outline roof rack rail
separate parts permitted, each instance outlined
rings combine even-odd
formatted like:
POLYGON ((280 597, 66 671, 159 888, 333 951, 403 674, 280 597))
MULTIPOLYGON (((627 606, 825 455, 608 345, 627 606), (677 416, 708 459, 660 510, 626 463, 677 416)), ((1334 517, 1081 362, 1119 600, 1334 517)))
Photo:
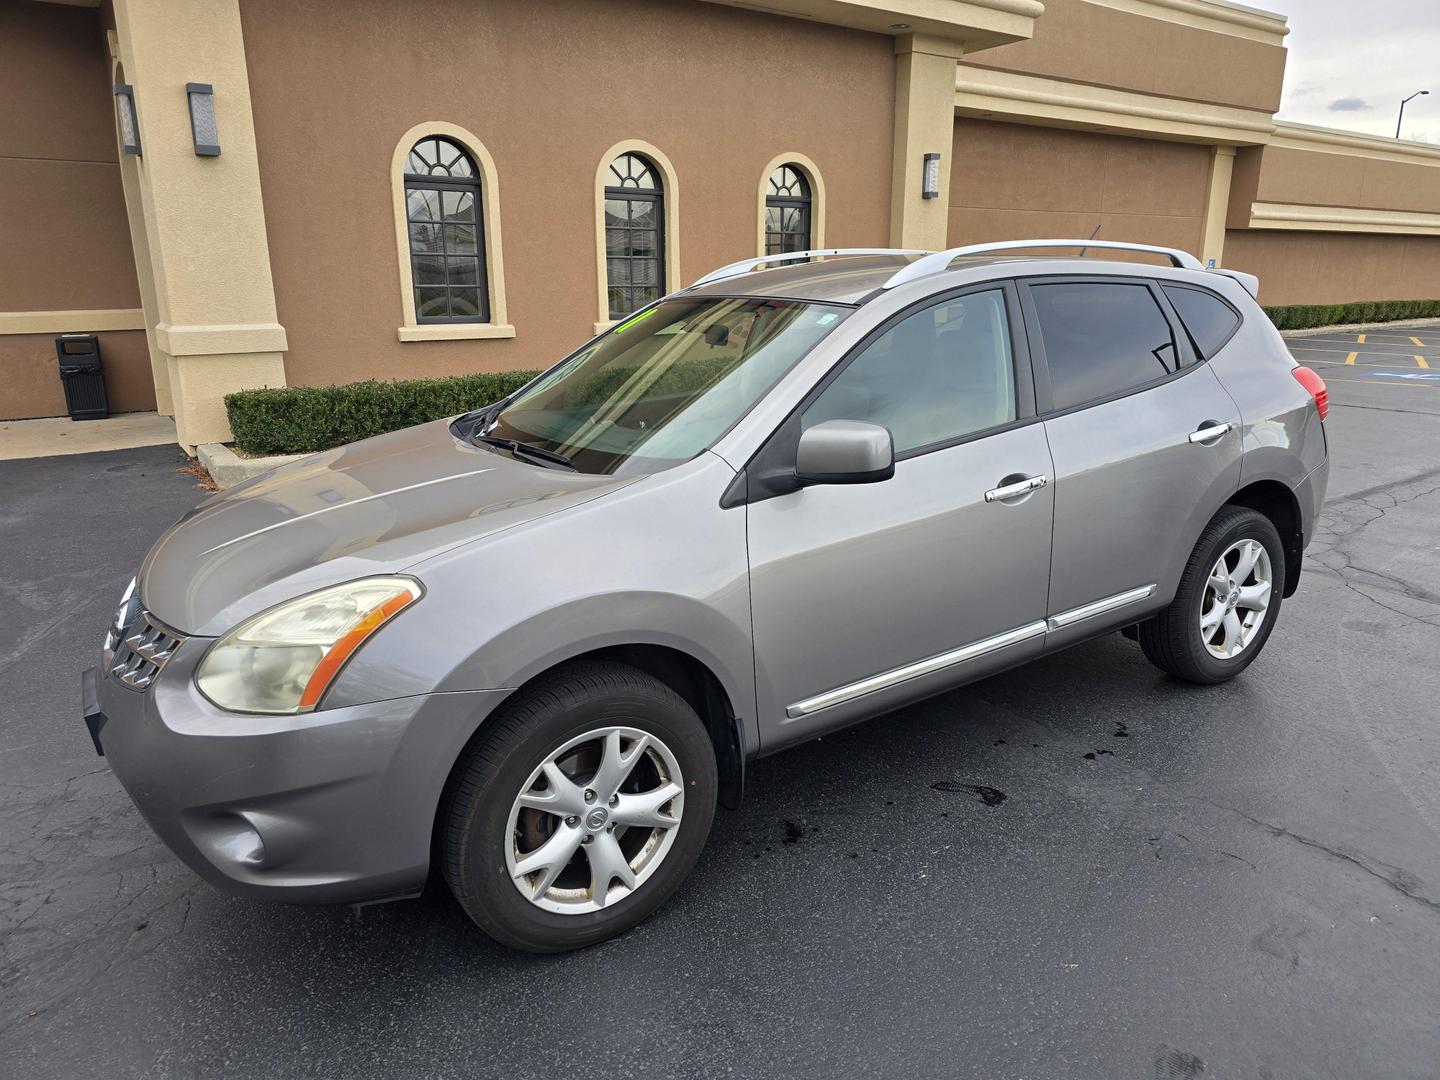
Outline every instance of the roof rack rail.
POLYGON ((932 255, 928 250, 884 248, 832 248, 828 249, 817 249, 756 257, 730 263, 713 270, 693 283, 690 288, 743 274, 763 264, 803 260, 817 257, 908 254, 913 255, 932 255))
POLYGON ((889 289, 920 278, 945 271, 955 258, 1012 250, 1047 248, 1093 248, 1142 252, 1167 256, 1175 267, 1201 271, 1205 267, 1192 255, 1182 250, 1143 244, 1116 241, 1061 239, 1037 239, 1031 240, 987 243, 964 246, 930 254, 911 263, 897 271, 881 288, 889 289))

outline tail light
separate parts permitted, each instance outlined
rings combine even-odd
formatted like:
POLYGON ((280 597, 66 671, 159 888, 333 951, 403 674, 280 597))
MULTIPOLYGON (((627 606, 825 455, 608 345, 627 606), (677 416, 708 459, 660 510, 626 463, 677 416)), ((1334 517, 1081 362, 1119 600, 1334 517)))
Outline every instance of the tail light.
POLYGON ((1292 369, 1292 376, 1313 396, 1320 419, 1324 421, 1328 415, 1328 391, 1322 377, 1312 369, 1304 366, 1298 366, 1292 369))

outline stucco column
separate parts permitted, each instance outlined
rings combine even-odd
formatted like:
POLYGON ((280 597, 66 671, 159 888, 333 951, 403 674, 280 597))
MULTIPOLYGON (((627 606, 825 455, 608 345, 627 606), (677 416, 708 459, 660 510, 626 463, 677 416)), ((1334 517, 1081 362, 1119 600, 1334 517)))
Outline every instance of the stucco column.
POLYGON ((238 0, 113 0, 119 60, 134 91, 142 153, 135 166, 154 289, 153 339, 166 364, 179 443, 186 447, 232 438, 222 405, 224 394, 240 389, 284 385, 285 330, 277 322, 238 0), (220 156, 197 156, 190 127, 186 82, 213 84, 220 156))
POLYGON ((1223 253, 1233 170, 1236 152, 1235 146, 1217 145, 1211 149, 1203 224, 1201 261, 1207 265, 1213 258, 1215 266, 1223 266, 1223 253))
POLYGON ((896 85, 892 177, 890 241, 895 247, 941 249, 947 246, 951 157, 953 143, 957 64, 962 54, 961 44, 921 34, 905 34, 896 38, 896 85), (923 162, 926 153, 939 153, 939 197, 928 199, 922 197, 923 162))

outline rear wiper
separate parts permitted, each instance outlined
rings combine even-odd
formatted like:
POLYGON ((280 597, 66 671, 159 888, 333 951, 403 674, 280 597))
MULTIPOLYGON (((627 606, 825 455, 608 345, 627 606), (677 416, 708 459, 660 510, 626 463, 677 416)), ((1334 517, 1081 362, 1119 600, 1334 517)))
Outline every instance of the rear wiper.
POLYGON ((475 431, 470 436, 470 441, 504 448, 519 457, 529 457, 542 462, 576 471, 576 467, 569 457, 542 447, 512 439, 494 436, 475 431))

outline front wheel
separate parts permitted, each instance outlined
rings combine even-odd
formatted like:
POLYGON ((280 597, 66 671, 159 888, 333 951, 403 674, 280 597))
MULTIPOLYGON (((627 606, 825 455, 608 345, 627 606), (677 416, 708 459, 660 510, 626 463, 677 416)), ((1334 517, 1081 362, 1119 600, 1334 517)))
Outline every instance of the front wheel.
POLYGON ((1166 672, 1191 682, 1210 685, 1233 678, 1257 658, 1278 618, 1285 572, 1285 551, 1278 531, 1269 519, 1251 508, 1227 506, 1207 526, 1188 561, 1173 603, 1163 611, 1138 626, 1138 640, 1147 659, 1166 672))
POLYGON ((564 670, 530 690, 486 722, 486 729, 456 768, 444 817, 444 874, 461 906, 485 932, 506 946, 533 952, 560 952, 597 943, 629 930, 674 894, 696 862, 713 820, 717 783, 713 749, 702 723, 686 702, 668 686, 644 672, 620 664, 588 663, 564 670))

